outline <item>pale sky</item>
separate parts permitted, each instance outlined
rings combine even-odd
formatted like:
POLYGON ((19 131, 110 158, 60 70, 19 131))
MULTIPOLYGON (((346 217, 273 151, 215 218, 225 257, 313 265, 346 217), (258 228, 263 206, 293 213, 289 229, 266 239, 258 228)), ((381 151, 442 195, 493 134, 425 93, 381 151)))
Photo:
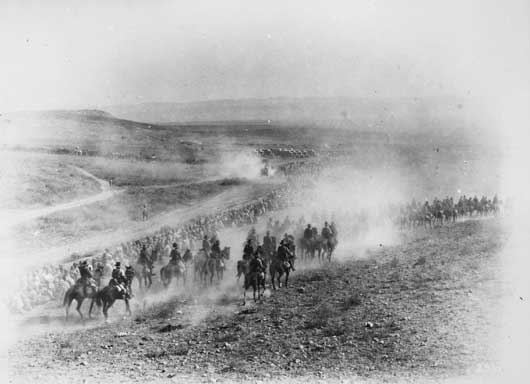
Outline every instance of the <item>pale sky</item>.
POLYGON ((320 96, 429 96, 441 94, 456 94, 491 100, 503 94, 528 90, 528 68, 530 64, 530 7, 528 1, 467 0, 453 1, 399 0, 331 2, 291 1, 288 6, 281 1, 17 1, 2 0, 0 7, 0 112, 27 109, 76 108, 158 101, 178 102, 225 98, 320 96))

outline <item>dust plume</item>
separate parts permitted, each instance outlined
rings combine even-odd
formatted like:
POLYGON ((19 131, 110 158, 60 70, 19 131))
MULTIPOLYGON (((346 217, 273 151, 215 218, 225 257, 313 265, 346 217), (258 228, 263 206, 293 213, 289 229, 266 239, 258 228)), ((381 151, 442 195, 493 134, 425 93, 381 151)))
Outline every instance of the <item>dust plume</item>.
POLYGON ((220 149, 220 154, 216 168, 219 175, 223 178, 244 178, 250 180, 255 180, 260 178, 262 169, 264 168, 265 164, 261 157, 256 152, 249 148, 228 148, 227 150, 220 149))

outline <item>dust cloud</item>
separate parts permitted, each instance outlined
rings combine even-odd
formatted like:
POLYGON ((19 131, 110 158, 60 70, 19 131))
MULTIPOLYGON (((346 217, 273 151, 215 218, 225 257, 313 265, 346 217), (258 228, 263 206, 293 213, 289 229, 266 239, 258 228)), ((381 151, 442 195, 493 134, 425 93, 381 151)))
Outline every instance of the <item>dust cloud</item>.
POLYGON ((220 155, 215 168, 221 178, 242 178, 250 180, 258 180, 261 176, 261 172, 265 164, 262 158, 254 151, 251 148, 246 147, 242 148, 230 148, 224 149, 220 148, 220 155))

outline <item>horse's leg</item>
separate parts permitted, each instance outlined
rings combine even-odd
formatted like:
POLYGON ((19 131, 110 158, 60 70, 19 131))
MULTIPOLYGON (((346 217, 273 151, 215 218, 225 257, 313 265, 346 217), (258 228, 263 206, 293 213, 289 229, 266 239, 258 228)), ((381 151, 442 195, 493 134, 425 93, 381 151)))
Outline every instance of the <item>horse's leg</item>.
POLYGON ((83 315, 80 309, 84 300, 84 298, 81 298, 77 300, 77 303, 76 310, 79 314, 81 318, 82 319, 83 319, 83 315))
POLYGON ((89 310, 89 311, 88 315, 91 320, 92 316, 91 314, 93 309, 95 299, 93 297, 90 305, 89 310))
POLYGON ((66 320, 68 319, 69 315, 69 309, 73 300, 74 299, 70 296, 69 296, 67 301, 66 308, 66 320))
POLYGON ((132 316, 132 315, 129 304, 129 300, 126 298, 124 298, 125 303, 126 307, 126 312, 130 315, 128 316, 132 316))
POLYGON ((103 309, 102 309, 105 319, 106 322, 108 319, 108 310, 109 306, 107 301, 108 300, 104 299, 103 304, 103 309))

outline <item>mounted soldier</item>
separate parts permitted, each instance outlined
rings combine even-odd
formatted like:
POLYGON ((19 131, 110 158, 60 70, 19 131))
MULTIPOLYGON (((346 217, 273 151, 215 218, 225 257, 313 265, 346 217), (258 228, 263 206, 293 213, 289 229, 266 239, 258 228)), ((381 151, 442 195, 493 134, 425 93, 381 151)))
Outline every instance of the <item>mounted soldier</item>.
POLYGON ((262 247, 265 258, 269 258, 271 253, 273 252, 275 248, 273 244, 273 240, 271 236, 270 235, 270 231, 267 231, 266 234, 263 239, 263 245, 262 247))
POLYGON ((252 227, 249 232, 247 236, 247 240, 250 240, 253 247, 253 252, 256 248, 258 243, 257 233, 256 235, 256 229, 253 227, 252 227))
POLYGON ((286 263, 289 265, 290 269, 295 270, 291 260, 294 256, 290 250, 288 244, 285 240, 282 240, 278 249, 277 253, 278 257, 281 261, 286 263))
POLYGON ((101 285, 101 280, 104 274, 104 265, 101 263, 97 263, 94 271, 94 275, 93 277, 96 283, 97 288, 99 289, 101 285))
POLYGON ((313 237, 313 231, 311 225, 312 224, 307 224, 307 226, 304 231, 303 236, 306 241, 310 241, 313 237))
POLYGON ((262 257, 261 246, 259 246, 257 251, 254 254, 254 255, 250 261, 249 265, 249 269, 251 276, 252 274, 256 275, 261 273, 265 273, 265 263, 262 257))
POLYGON ((132 287, 132 282, 135 276, 135 272, 133 267, 129 265, 130 266, 126 266, 125 275, 124 273, 126 282, 125 284, 128 291, 131 297, 133 296, 132 287))
POLYGON ((328 222, 325 222, 323 229, 322 227, 321 236, 324 238, 329 241, 331 238, 333 234, 332 235, 332 231, 330 228, 328 224, 328 222))
POLYGON ((149 256, 147 250, 147 248, 145 244, 143 244, 140 252, 139 257, 137 262, 139 265, 146 266, 150 267, 152 264, 152 260, 149 256))
POLYGON ((243 254, 243 260, 247 261, 251 259, 254 252, 254 248, 253 248, 251 239, 247 239, 247 241, 244 247, 243 254))
POLYGON ((178 261, 182 261, 182 257, 179 251, 177 243, 173 243, 173 247, 171 251, 170 256, 169 264, 176 265, 180 262, 178 261))
POLYGON ((83 289, 83 293, 86 297, 87 295, 87 288, 90 287, 96 288, 96 285, 92 277, 92 273, 91 272, 87 260, 82 260, 78 267, 78 268, 80 275, 80 277, 76 283, 82 285, 83 289))
POLYGON ((331 222, 330 227, 330 228, 332 232, 332 236, 336 238, 338 237, 338 234, 336 226, 334 222, 331 222))
POLYGON ((213 243, 212 247, 211 248, 211 258, 216 259, 220 259, 221 255, 221 251, 220 242, 217 238, 213 243))
POLYGON ((109 285, 115 286, 118 290, 127 293, 127 291, 126 287, 127 281, 124 273, 121 269, 121 264, 119 261, 115 263, 115 267, 112 272, 111 276, 111 280, 109 281, 109 285))
POLYGON ((207 235, 204 235, 202 243, 202 248, 205 253, 206 257, 209 258, 211 251, 211 245, 207 235))

